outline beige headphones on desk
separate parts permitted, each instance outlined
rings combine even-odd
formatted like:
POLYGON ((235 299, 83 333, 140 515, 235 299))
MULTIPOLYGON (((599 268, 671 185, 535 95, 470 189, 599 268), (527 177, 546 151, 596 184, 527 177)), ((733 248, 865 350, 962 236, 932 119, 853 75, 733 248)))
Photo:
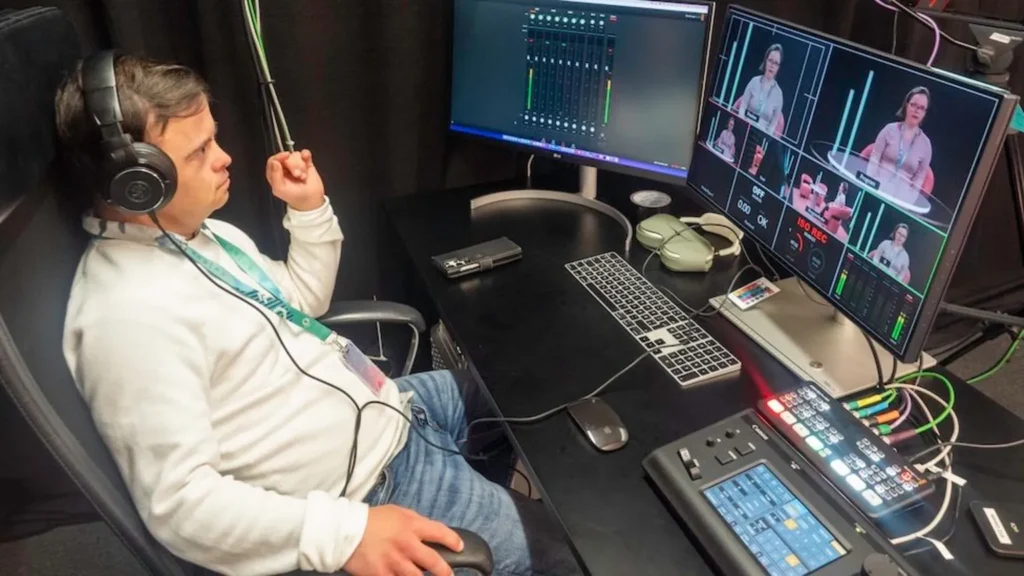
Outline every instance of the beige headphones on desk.
POLYGON ((668 214, 657 214, 646 219, 637 225, 637 239, 643 246, 658 253, 665 268, 678 272, 709 272, 717 256, 733 256, 741 254, 744 232, 722 215, 714 213, 707 213, 699 217, 687 217, 677 218, 668 214), (730 241, 730 246, 717 251, 695 228, 708 233, 723 237, 730 241))

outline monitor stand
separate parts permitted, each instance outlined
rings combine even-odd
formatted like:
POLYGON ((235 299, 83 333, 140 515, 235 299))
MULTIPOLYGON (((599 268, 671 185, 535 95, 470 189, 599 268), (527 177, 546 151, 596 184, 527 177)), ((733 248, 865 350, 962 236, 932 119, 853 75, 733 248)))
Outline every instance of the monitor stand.
MULTIPOLYGON (((831 306, 816 301, 812 303, 799 285, 795 277, 776 282, 781 291, 748 310, 741 310, 725 296, 712 297, 711 304, 726 318, 801 378, 814 382, 834 397, 839 398, 874 386, 878 380, 876 367, 866 340, 859 327, 831 306)), ((879 356, 884 378, 888 379, 892 372, 893 356, 872 341, 879 356)), ((896 377, 916 372, 918 363, 906 364, 898 361, 896 377)), ((922 370, 936 365, 936 360, 922 351, 923 361, 922 370)))
POLYGON ((597 169, 589 166, 580 166, 580 191, 576 193, 546 190, 528 189, 501 191, 480 196, 473 199, 470 205, 472 211, 482 207, 500 202, 514 200, 550 200, 571 203, 596 210, 616 220, 623 228, 626 234, 624 255, 628 259, 633 236, 632 225, 628 219, 620 212, 611 206, 596 200, 597 180, 597 169))

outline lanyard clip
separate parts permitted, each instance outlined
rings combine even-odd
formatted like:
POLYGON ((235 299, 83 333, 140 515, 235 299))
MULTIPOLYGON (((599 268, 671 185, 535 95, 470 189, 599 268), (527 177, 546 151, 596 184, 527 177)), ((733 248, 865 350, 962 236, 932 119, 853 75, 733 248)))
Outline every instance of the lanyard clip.
POLYGON ((339 353, 343 355, 346 351, 348 346, 348 342, 337 334, 338 333, 332 331, 331 336, 324 342, 327 344, 335 348, 339 353))

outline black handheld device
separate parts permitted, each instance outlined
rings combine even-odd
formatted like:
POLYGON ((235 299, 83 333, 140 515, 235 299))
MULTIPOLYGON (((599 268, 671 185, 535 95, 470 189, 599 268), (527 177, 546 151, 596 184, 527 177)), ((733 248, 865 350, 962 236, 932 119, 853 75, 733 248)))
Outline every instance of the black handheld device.
POLYGON ((1024 559, 1024 505, 1009 503, 1001 503, 986 501, 975 501, 970 503, 970 509, 981 532, 987 543, 996 555, 1008 558, 1024 559))
POLYGON ((432 261, 437 268, 449 278, 456 278, 483 271, 518 260, 522 257, 522 249, 506 237, 496 239, 432 257, 432 261))

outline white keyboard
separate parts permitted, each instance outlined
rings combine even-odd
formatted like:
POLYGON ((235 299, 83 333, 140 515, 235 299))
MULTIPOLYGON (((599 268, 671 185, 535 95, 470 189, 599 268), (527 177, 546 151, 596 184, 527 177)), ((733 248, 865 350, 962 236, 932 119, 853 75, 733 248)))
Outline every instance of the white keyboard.
POLYGON ((674 303, 616 253, 610 252, 566 264, 568 270, 616 319, 643 347, 654 350, 652 354, 673 379, 683 386, 694 384, 740 370, 741 364, 734 356, 693 321, 674 303))

